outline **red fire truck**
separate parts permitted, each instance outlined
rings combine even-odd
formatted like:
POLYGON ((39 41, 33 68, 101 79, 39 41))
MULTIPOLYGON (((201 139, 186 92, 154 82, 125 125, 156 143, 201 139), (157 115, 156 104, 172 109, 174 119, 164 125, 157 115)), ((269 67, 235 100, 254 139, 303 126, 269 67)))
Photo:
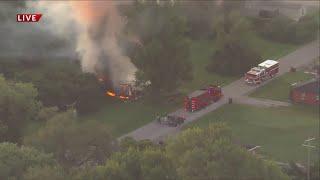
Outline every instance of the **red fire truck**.
POLYGON ((204 89, 198 90, 194 92, 185 98, 184 106, 186 111, 193 112, 201 109, 211 104, 212 103, 217 101, 223 96, 222 91, 220 86, 213 86, 213 85, 204 89))
POLYGON ((246 74, 245 72, 245 81, 247 84, 251 84, 254 85, 259 84, 264 81, 273 77, 279 72, 279 62, 272 60, 266 60, 258 65, 258 67, 251 68, 246 74))

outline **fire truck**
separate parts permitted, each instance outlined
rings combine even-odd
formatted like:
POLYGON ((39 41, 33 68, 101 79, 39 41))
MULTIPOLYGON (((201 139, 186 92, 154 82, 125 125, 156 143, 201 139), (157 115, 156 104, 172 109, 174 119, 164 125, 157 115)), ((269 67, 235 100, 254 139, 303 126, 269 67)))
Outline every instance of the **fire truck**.
POLYGON ((245 72, 245 81, 247 84, 254 85, 262 83, 262 82, 271 78, 275 76, 279 71, 279 62, 278 62, 274 60, 267 60, 261 63, 256 67, 251 68, 246 74, 245 72))
POLYGON ((191 94, 185 98, 184 105, 185 110, 189 112, 193 112, 201 109, 217 101, 223 96, 222 91, 220 86, 211 85, 206 88, 199 90, 196 91, 191 94))

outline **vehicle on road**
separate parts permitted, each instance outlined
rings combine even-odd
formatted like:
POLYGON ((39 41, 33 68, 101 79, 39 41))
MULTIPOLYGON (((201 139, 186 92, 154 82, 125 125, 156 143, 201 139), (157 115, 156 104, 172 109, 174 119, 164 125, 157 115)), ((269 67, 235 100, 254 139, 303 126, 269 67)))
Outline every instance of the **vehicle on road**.
POLYGON ((279 71, 279 62, 278 62, 274 60, 267 60, 261 63, 256 67, 251 68, 248 72, 245 73, 245 82, 250 85, 256 85, 261 83, 266 80, 273 78, 279 71))
POLYGON ((156 120, 159 124, 166 125, 172 127, 176 127, 182 124, 185 120, 185 118, 179 116, 171 115, 166 115, 162 117, 158 116, 156 119, 156 120))
POLYGON ((222 91, 220 86, 212 85, 211 85, 206 88, 198 90, 194 92, 185 98, 184 105, 184 109, 189 112, 193 112, 201 109, 217 101, 223 96, 222 91))

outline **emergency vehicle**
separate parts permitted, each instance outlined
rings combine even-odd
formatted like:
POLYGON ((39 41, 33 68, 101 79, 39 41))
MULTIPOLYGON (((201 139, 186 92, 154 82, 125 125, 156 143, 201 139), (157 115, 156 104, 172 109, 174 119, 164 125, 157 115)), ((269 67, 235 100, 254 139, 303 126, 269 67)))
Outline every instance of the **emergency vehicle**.
POLYGON ((204 89, 198 90, 194 92, 185 98, 184 105, 186 111, 193 112, 201 109, 217 101, 223 96, 222 91, 220 86, 216 86, 212 85, 204 89))
POLYGON ((251 68, 248 72, 245 73, 245 82, 248 84, 254 85, 262 83, 262 82, 271 78, 275 76, 279 71, 279 62, 278 62, 274 60, 267 60, 261 63, 256 67, 251 68))

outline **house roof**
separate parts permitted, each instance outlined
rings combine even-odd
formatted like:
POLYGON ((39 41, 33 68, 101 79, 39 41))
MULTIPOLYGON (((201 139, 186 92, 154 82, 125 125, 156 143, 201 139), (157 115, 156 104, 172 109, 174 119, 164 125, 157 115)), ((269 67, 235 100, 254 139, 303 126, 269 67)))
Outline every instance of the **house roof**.
POLYGON ((308 93, 312 93, 319 94, 319 79, 313 79, 308 81, 307 81, 303 83, 299 84, 294 87, 295 90, 302 92, 308 93))

